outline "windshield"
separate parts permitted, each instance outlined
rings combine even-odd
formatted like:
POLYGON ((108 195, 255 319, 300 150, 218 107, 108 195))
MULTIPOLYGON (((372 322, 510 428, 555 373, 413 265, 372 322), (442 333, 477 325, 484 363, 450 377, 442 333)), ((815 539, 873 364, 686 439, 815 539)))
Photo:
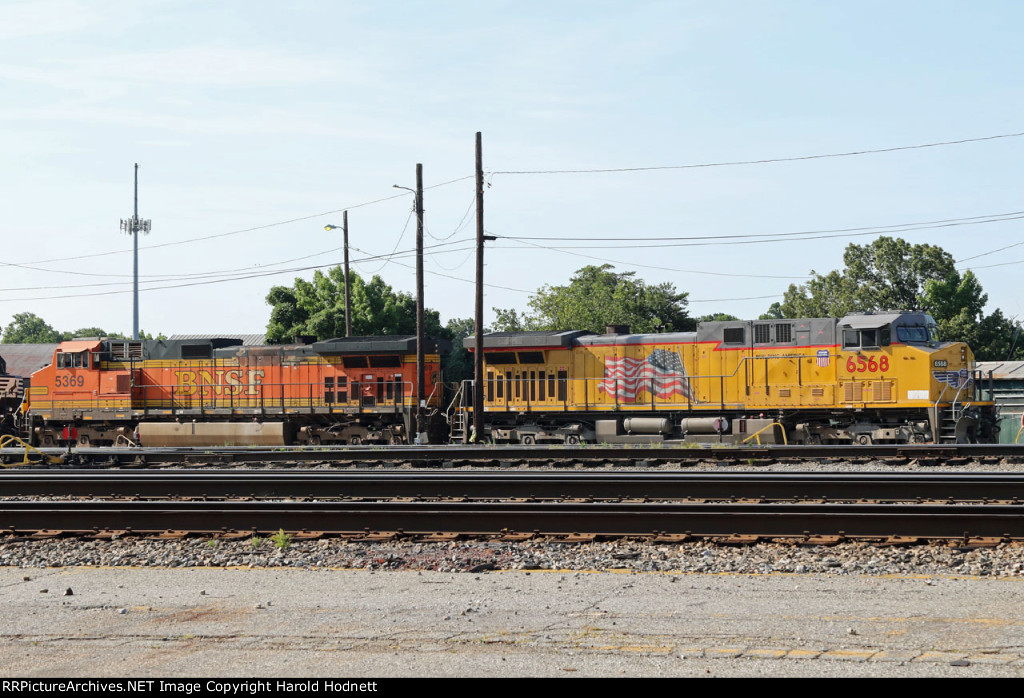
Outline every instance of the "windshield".
POLYGON ((897 328, 897 335, 900 342, 911 343, 917 342, 924 343, 929 342, 929 332, 924 326, 901 326, 897 328))
POLYGON ((897 337, 900 342, 909 343, 917 343, 938 342, 938 329, 936 325, 930 325, 928 326, 903 326, 897 327, 897 337))

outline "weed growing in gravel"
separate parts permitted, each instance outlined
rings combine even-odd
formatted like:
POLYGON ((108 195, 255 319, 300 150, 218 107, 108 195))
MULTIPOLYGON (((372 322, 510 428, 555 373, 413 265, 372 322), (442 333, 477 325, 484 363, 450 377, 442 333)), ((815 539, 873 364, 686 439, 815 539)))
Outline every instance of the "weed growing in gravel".
POLYGON ((211 548, 216 548, 220 542, 216 539, 211 539, 206 542, 207 546, 211 548))
POLYGON ((257 548, 262 544, 264 540, 262 537, 254 535, 251 539, 251 543, 252 547, 257 548))
POLYGON ((283 550, 290 546, 293 536, 284 532, 283 529, 279 529, 280 530, 270 538, 272 542, 278 549, 283 550))

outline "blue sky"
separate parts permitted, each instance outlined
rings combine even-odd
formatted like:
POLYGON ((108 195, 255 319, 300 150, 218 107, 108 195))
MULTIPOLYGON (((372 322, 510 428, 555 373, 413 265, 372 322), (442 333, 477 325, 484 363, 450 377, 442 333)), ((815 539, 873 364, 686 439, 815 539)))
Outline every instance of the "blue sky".
MULTIPOLYGON (((1 0, 0 16, 0 228, 4 244, 0 280, 0 327, 18 312, 32 311, 62 331, 88 326, 131 332, 131 243, 118 224, 132 213, 133 163, 140 163, 139 216, 152 220, 152 233, 140 241, 141 327, 149 332, 259 333, 268 320, 267 290, 341 260, 340 235, 322 230, 348 208, 353 261, 361 275, 379 274, 397 290, 414 291, 412 258, 378 258, 414 247, 412 198, 391 185, 414 186, 416 162, 425 166, 426 302, 446 319, 473 316, 473 134, 483 132, 486 229, 501 239, 488 245, 486 307, 523 307, 540 285, 565 283, 580 266, 609 262, 652 283, 669 281, 690 294, 692 315, 718 312, 754 318, 810 272, 838 268, 846 244, 870 242, 877 234, 716 246, 716 236, 865 228, 1018 212, 1023 137, 866 155, 751 165, 603 173, 512 175, 502 172, 657 167, 784 158, 931 143, 1022 132, 1022 4, 1014 2, 444 2, 249 2, 1 0), (700 246, 646 247, 599 238, 684 237, 707 237, 700 246), (517 237, 580 238, 569 241, 508 239, 517 237)), ((959 260, 1022 242, 1020 220, 905 231, 902 238, 940 245, 959 260)), ((1024 245, 970 260, 989 297, 989 308, 1024 318, 1017 280, 1024 268, 1024 245)))

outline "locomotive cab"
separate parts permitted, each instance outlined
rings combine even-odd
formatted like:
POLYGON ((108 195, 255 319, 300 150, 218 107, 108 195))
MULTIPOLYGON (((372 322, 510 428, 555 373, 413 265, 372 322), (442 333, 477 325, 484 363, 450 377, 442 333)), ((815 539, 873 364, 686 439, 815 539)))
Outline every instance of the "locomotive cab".
POLYGON ((927 424, 914 425, 912 440, 924 439, 939 442, 989 441, 995 428, 995 411, 989 396, 984 394, 981 377, 975 369, 973 353, 964 342, 940 342, 937 323, 929 314, 917 312, 889 312, 852 315, 841 319, 837 327, 842 349, 838 379, 843 389, 845 402, 855 405, 866 396, 881 407, 887 403, 927 415, 927 424))

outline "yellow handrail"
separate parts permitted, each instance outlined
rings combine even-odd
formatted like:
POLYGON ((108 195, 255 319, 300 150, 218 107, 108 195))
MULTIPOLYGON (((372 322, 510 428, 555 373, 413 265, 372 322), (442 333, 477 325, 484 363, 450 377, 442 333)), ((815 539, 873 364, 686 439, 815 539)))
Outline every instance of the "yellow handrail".
MULTIPOLYGON (((0 448, 4 448, 11 447, 11 444, 18 444, 14 447, 19 447, 24 446, 25 452, 22 463, 17 465, 22 465, 37 464, 44 461, 50 464, 59 464, 63 462, 62 456, 49 456, 29 444, 29 443, 18 437, 10 435, 5 435, 0 438, 0 448), (40 456, 42 460, 33 461, 29 460, 29 451, 34 452, 40 456)), ((11 467, 12 464, 0 463, 4 467, 11 467)))
POLYGON ((786 436, 785 428, 781 423, 773 422, 747 437, 741 443, 746 443, 752 439, 757 438, 757 445, 761 445, 760 437, 759 435, 766 430, 774 427, 778 425, 781 429, 784 445, 788 445, 788 440, 786 436))

